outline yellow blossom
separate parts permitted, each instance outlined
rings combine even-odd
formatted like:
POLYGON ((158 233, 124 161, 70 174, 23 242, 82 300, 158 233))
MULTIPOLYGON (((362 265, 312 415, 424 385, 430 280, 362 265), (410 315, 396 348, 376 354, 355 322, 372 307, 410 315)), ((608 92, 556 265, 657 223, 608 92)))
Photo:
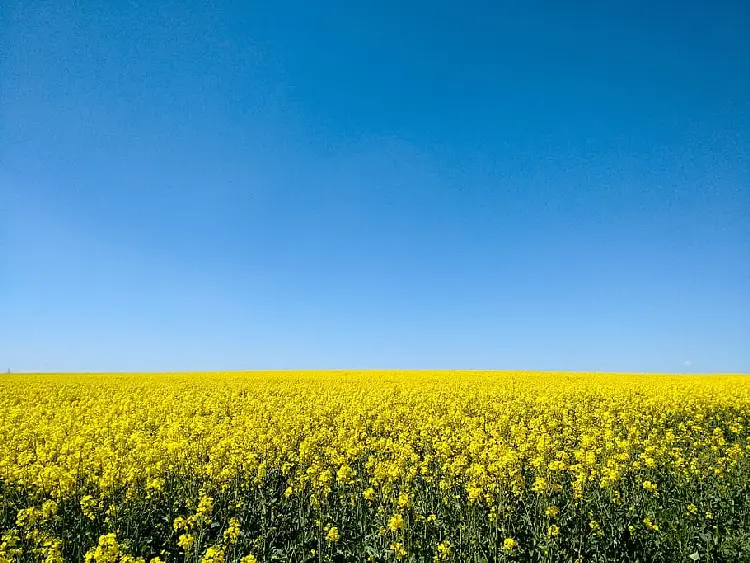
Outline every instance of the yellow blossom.
POLYGON ((181 534, 178 539, 178 546, 182 548, 183 550, 187 551, 192 547, 194 543, 194 539, 193 535, 189 534, 181 534))
POLYGON ((397 513, 391 517, 388 523, 388 527, 392 532, 396 532, 404 529, 405 523, 402 515, 397 513))
POLYGON ((390 549, 394 552, 396 559, 401 559, 405 558, 408 554, 403 544, 399 542, 395 542, 390 545, 390 549))

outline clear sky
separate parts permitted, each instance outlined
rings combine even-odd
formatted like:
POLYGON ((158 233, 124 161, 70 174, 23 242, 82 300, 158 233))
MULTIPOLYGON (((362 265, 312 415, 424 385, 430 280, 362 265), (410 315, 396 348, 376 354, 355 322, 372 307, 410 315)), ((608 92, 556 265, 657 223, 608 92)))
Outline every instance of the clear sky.
POLYGON ((750 5, 744 1, 421 2, 397 1, 166 2, 8 1, 0 11, 0 368, 17 371, 202 370, 301 368, 430 368, 750 372, 750 5))

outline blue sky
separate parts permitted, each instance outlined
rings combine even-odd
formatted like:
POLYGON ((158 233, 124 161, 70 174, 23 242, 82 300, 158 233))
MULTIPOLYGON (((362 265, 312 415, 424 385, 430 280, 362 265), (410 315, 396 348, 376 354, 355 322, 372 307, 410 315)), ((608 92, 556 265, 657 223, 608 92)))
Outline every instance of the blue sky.
POLYGON ((101 2, 6 2, 0 22, 0 365, 15 371, 404 368, 750 372, 750 8, 743 2, 437 2, 101 2))

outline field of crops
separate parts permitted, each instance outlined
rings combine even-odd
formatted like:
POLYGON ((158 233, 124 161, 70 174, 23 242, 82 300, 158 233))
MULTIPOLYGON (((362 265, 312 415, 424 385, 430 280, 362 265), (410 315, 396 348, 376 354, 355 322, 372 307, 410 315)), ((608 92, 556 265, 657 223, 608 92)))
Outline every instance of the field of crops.
POLYGON ((750 377, 466 372, 274 372, 218 374, 0 375, 0 562, 201 562, 444 561, 473 562, 510 561, 750 561, 750 377))

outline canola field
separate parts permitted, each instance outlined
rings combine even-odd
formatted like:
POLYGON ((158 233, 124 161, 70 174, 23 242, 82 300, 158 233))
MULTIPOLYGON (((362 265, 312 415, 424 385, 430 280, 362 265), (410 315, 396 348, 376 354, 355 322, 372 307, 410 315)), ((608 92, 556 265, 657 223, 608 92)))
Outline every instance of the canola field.
POLYGON ((750 561, 750 377, 481 372, 300 372, 180 374, 0 375, 0 562, 180 563, 259 562, 457 562, 750 561))

